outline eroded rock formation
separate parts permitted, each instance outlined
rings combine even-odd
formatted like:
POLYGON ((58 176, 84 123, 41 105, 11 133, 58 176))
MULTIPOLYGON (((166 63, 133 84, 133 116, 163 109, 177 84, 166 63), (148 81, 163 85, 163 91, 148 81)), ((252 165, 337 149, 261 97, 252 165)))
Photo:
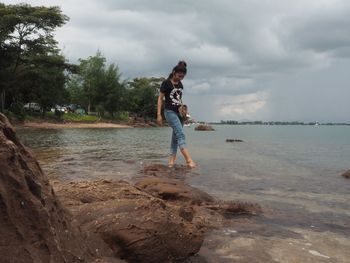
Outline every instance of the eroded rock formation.
POLYGON ((203 241, 207 225, 204 219, 196 216, 196 213, 190 205, 173 205, 136 188, 127 182, 118 182, 104 180, 92 182, 81 182, 66 184, 57 183, 55 187, 58 195, 62 201, 72 212, 80 223, 84 231, 99 233, 104 240, 114 251, 118 257, 125 258, 129 262, 167 262, 183 260, 199 251, 203 241))
POLYGON ((29 150, 24 147, 18 139, 14 130, 5 116, 0 113, 0 237, 0 248, 1 262, 23 262, 28 263, 33 262, 37 263, 58 262, 85 262, 92 261, 99 256, 95 249, 106 255, 111 252, 108 247, 101 243, 98 237, 88 239, 91 246, 85 241, 86 236, 82 234, 74 219, 62 206, 49 183, 48 179, 42 171, 38 163, 29 150))

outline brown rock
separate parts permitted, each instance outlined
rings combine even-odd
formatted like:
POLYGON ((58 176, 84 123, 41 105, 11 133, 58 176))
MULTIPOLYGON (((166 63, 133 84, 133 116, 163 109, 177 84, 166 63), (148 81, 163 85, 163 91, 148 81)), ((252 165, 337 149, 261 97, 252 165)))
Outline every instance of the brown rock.
POLYGON ((258 204, 239 201, 225 201, 217 200, 205 192, 186 184, 183 179, 185 178, 186 173, 190 171, 183 166, 175 166, 175 170, 161 164, 153 164, 144 167, 142 171, 145 176, 139 180, 135 184, 138 188, 164 200, 169 201, 173 203, 176 202, 180 203, 189 202, 193 205, 197 205, 210 210, 214 210, 225 217, 228 215, 247 214, 258 214, 262 213, 262 209, 258 204))
MULTIPOLYGON (((54 184, 56 192, 62 203, 66 205, 79 221, 84 231, 98 233, 113 250, 117 256, 125 259, 129 262, 166 262, 181 261, 198 252, 202 244, 205 234, 214 227, 221 227, 225 221, 230 219, 236 214, 256 214, 261 212, 258 205, 239 202, 224 202, 216 200, 206 193, 188 185, 183 181, 170 178, 170 169, 163 165, 146 166, 143 171, 149 176, 139 178, 134 186, 127 182, 123 181, 118 182, 103 180, 92 182, 73 182, 66 184, 58 183, 54 184)), ((178 171, 183 171, 180 167, 178 171)))
POLYGON ((195 130, 200 131, 214 131, 214 128, 212 126, 204 124, 201 124, 197 126, 196 125, 195 130))
POLYGON ((226 139, 226 142, 243 142, 243 140, 239 139, 226 139))
POLYGON ((233 215, 247 214, 252 215, 256 215, 262 213, 262 209, 258 204, 246 202, 238 201, 217 201, 216 203, 212 204, 206 205, 206 208, 216 211, 223 215, 225 217, 229 217, 233 215))
POLYGON ((203 219, 199 217, 196 209, 188 205, 173 205, 140 190, 128 183, 123 181, 117 182, 96 181, 87 183, 80 182, 57 186, 56 190, 63 203, 66 204, 79 221, 84 231, 99 233, 119 257, 124 258, 129 262, 170 262, 174 260, 183 260, 198 252, 202 244, 207 226, 203 219), (84 202, 89 199, 89 203, 84 202))
POLYGON ((13 128, 4 115, 0 113, 0 237, 0 248, 1 262, 24 262, 28 263, 33 262, 38 263, 43 262, 87 262, 97 258, 100 252, 108 254, 110 250, 106 245, 100 245, 100 239, 92 239, 92 234, 90 241, 94 248, 90 248, 85 240, 87 237, 81 233, 79 228, 69 213, 62 207, 42 170, 30 151, 20 143, 13 128))
POLYGON ((200 190, 190 186, 181 181, 164 177, 159 178, 157 177, 146 177, 136 183, 137 187, 151 194, 164 200, 175 201, 189 201, 193 204, 212 203, 215 199, 208 194, 200 190))
POLYGON ((167 166, 160 164, 151 164, 153 165, 148 165, 143 168, 142 172, 147 175, 151 175, 153 173, 163 173, 161 174, 167 173, 165 172, 172 170, 167 167, 167 166))
POLYGON ((342 176, 348 179, 350 179, 350 170, 348 170, 342 174, 342 176))
POLYGON ((141 172, 142 172, 144 176, 153 176, 161 178, 167 177, 166 178, 174 179, 185 180, 187 175, 192 172, 191 171, 191 167, 190 169, 187 165, 182 165, 176 164, 172 167, 171 168, 162 164, 150 164, 152 165, 147 165, 143 168, 141 172))

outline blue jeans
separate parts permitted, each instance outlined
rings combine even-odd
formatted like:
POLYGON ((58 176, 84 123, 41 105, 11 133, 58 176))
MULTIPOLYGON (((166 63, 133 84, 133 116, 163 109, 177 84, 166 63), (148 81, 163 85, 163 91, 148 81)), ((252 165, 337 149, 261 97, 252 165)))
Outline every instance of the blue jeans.
POLYGON ((183 122, 181 117, 175 112, 171 110, 165 109, 164 112, 165 117, 170 127, 173 129, 171 143, 170 151, 171 155, 176 155, 178 146, 181 150, 182 149, 186 148, 185 135, 183 129, 183 122))

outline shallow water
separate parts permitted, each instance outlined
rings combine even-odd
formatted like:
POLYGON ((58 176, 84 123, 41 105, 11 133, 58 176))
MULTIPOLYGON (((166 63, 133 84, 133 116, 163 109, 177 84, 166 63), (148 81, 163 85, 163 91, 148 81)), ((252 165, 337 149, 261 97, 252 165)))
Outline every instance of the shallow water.
MULTIPOLYGON (((214 132, 197 132, 191 127, 185 128, 191 154, 200 166, 188 174, 188 181, 193 185, 204 190, 217 197, 226 200, 237 199, 257 202, 265 207, 265 214, 251 218, 235 218, 231 226, 214 232, 207 238, 199 256, 192 262, 350 262, 350 181, 340 176, 342 172, 350 168, 350 126, 231 126, 217 125, 214 132), (237 138, 245 141, 241 143, 225 143, 228 138, 237 138)), ((137 129, 65 129, 53 130, 23 129, 18 131, 19 136, 35 153, 45 172, 52 178, 63 180, 92 180, 100 178, 130 179, 138 173, 144 164, 158 162, 166 163, 171 132, 170 128, 157 128, 137 129)), ((179 157, 178 163, 183 163, 183 159, 179 157)))

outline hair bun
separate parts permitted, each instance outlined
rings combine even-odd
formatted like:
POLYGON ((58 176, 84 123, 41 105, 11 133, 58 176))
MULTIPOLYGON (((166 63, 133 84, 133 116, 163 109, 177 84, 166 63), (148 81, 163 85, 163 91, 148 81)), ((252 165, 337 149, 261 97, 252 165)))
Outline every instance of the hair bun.
POLYGON ((187 63, 183 60, 182 60, 178 62, 178 66, 183 67, 187 68, 185 67, 187 67, 187 63))

